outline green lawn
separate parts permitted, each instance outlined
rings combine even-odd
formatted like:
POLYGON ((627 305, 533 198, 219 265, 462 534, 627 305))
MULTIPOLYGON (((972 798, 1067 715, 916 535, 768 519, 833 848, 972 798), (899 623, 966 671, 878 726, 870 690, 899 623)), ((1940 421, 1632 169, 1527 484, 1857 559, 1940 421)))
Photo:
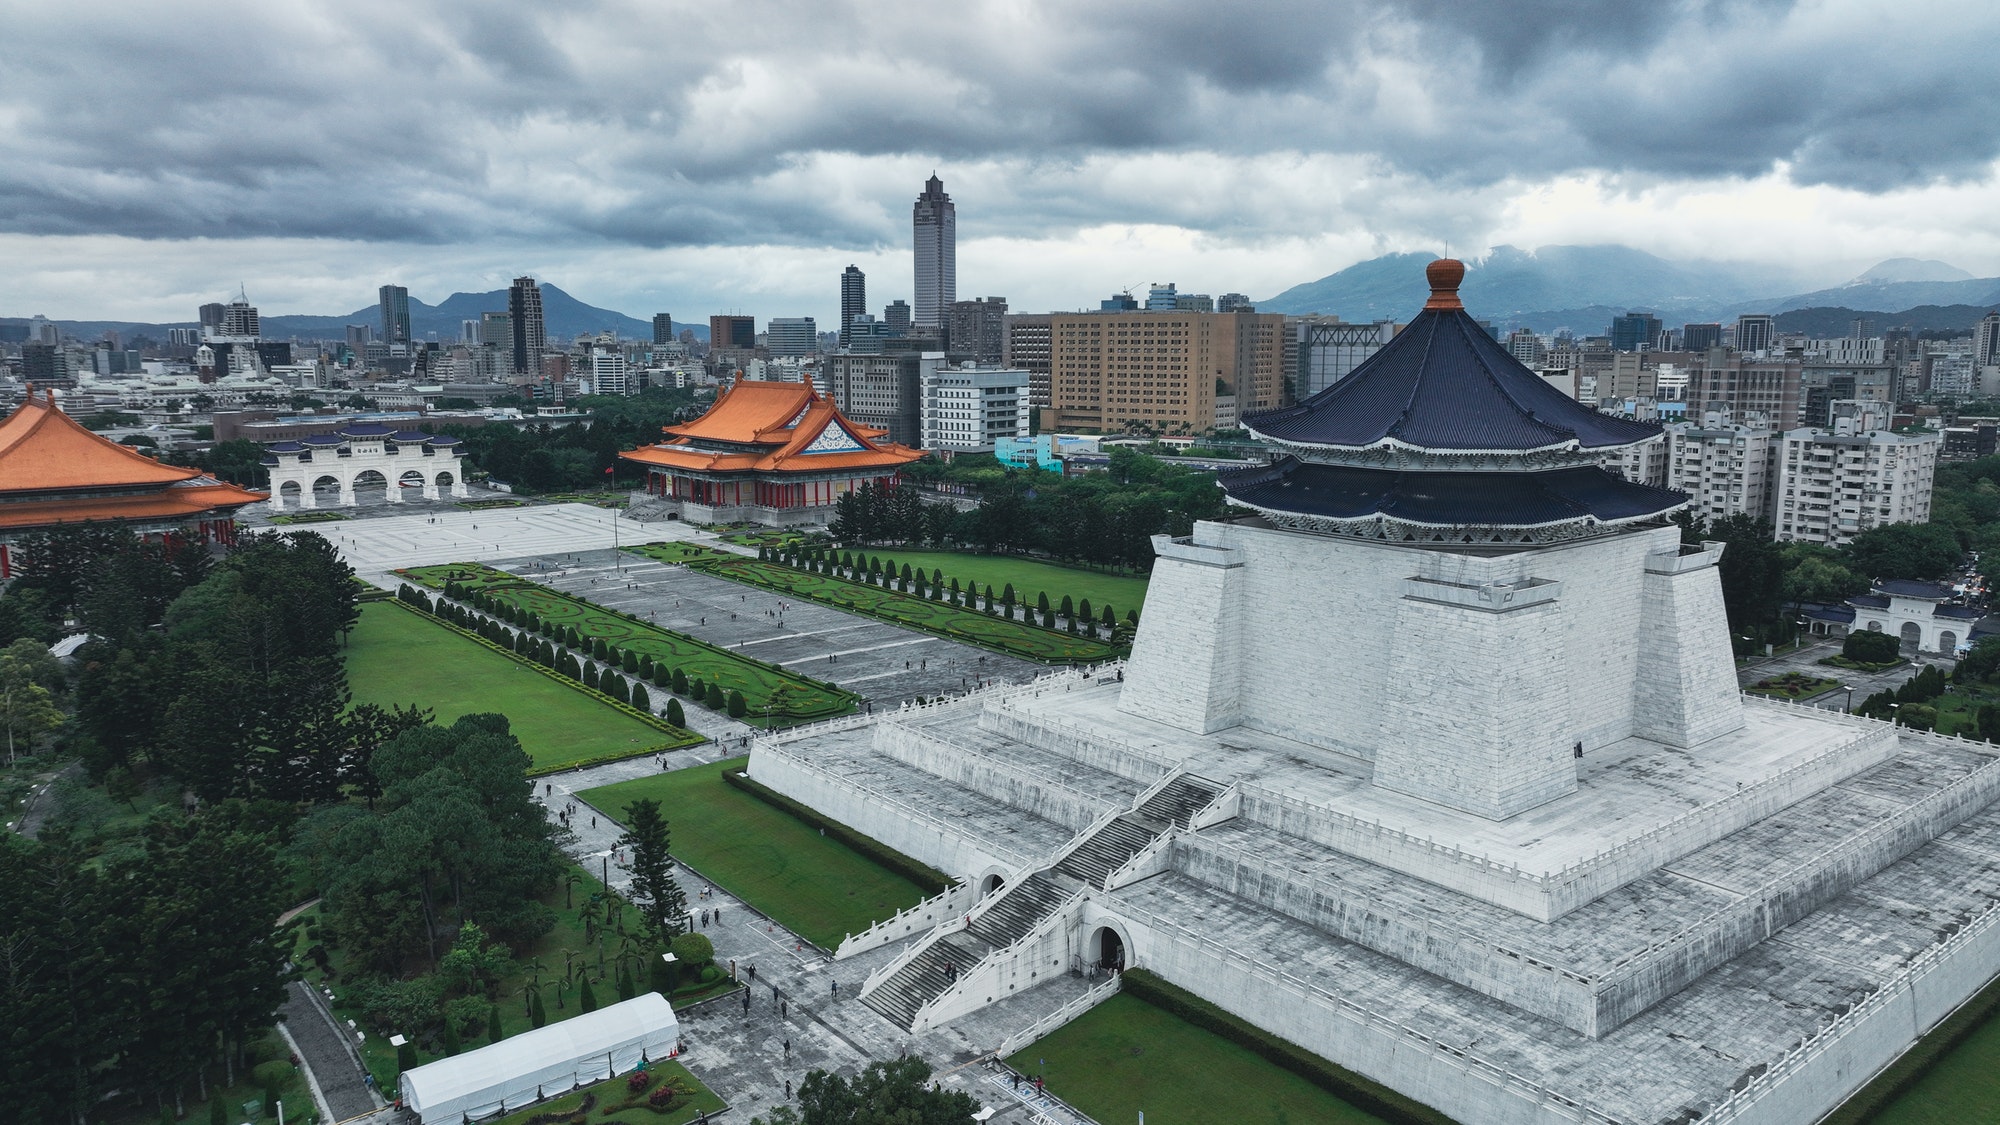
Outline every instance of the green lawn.
POLYGON ((977 610, 907 594, 891 588, 870 585, 734 555, 714 553, 697 555, 678 545, 632 547, 634 553, 673 562, 685 562, 705 573, 796 596, 989 649, 1048 663, 1082 663, 1109 660, 1123 651, 1111 643, 986 614, 977 610))
POLYGON ((1065 594, 1079 601, 1087 597, 1097 609, 1109 602, 1122 620, 1127 610, 1142 609, 1148 578, 1077 568, 1016 556, 869 547, 864 553, 883 559, 885 566, 892 557, 899 568, 904 564, 942 572, 947 582, 953 578, 993 586, 996 593, 1013 583, 1018 597, 1024 597, 1032 605, 1037 594, 1047 592, 1052 604, 1058 604, 1065 594))
POLYGON ((1041 1075, 1052 1093, 1100 1122, 1134 1122, 1141 1111, 1175 1125, 1302 1125, 1306 1123, 1360 1123, 1381 1121, 1238 1045, 1132 996, 1119 994, 1011 1057, 1008 1064, 1027 1076, 1041 1075))
POLYGON ((1874 1125, 1975 1125, 2000 1121, 2000 1019, 1989 1019, 1978 1031, 1941 1060, 1905 1094, 1887 1106, 1873 1121, 1874 1125))
MULTIPOLYGON (((582 796, 598 809, 617 818, 635 798, 658 799, 672 832, 673 854, 788 929, 830 950, 845 937, 923 899, 923 889, 783 811, 723 782, 723 771, 740 768, 746 759, 739 758, 587 790, 582 796)), ((682 878, 682 889, 694 900, 699 882, 691 876, 682 878)))
POLYGON ((400 606, 376 602, 361 607, 360 621, 349 638, 345 661, 353 702, 385 706, 414 704, 435 709, 437 722, 445 725, 468 713, 495 712, 507 715, 512 730, 539 770, 615 755, 647 753, 671 740, 666 734, 400 606))
POLYGON ((859 708, 856 695, 662 627, 657 627, 550 588, 477 564, 462 563, 412 568, 396 572, 416 583, 440 590, 451 580, 485 592, 514 607, 526 609, 555 626, 576 628, 586 642, 602 639, 609 645, 645 656, 685 672, 689 679, 719 684, 724 691, 741 690, 750 709, 745 721, 764 726, 767 712, 773 725, 813 721, 850 713, 859 708))
POLYGON ((581 1108, 587 1098, 593 1100, 589 1120, 594 1123, 601 1121, 621 1125, 683 1125, 703 1111, 713 1116, 725 1108, 725 1103, 677 1062, 655 1060, 647 1066, 648 1073, 655 1076, 655 1082, 679 1079, 691 1088, 691 1096, 663 1114, 642 1106, 612 1112, 611 1108, 629 1100, 627 1077, 623 1076, 541 1103, 498 1120, 494 1125, 523 1125, 539 1115, 571 1113, 581 1108))

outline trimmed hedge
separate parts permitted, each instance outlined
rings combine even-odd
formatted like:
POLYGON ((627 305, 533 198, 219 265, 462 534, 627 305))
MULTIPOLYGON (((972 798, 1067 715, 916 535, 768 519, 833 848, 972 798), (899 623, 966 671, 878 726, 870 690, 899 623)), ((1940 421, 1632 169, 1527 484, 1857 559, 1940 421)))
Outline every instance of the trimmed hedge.
POLYGON ((1962 1045, 2000 1012, 2000 979, 1995 979, 1958 1009, 1932 1028, 1909 1049, 1829 1115, 1821 1120, 1820 1125, 1863 1125, 1910 1091, 1943 1059, 1962 1045))
POLYGON ((1170 984, 1152 972, 1130 968, 1122 974, 1121 988, 1124 992, 1240 1046, 1318 1086, 1346 1102, 1396 1125, 1456 1125, 1455 1120, 1436 1110, 1255 1027, 1216 1006, 1170 984))
POLYGON ((725 782, 822 831, 824 835, 837 840, 870 860, 918 885, 927 897, 940 893, 955 883, 944 873, 856 832, 842 824, 749 778, 742 768, 724 771, 721 775, 725 782))

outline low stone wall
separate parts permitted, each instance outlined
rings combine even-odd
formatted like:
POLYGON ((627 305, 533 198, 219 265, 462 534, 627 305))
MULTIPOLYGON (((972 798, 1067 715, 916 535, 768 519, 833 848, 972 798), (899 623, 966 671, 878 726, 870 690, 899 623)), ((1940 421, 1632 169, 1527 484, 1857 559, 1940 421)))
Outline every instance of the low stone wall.
POLYGON ((968 790, 1077 831, 1099 818, 1112 805, 1046 776, 1013 767, 986 754, 959 745, 937 733, 905 727, 892 719, 876 727, 875 750, 968 790))
POLYGON ((1000 840, 969 837, 963 828, 882 794, 875 793, 772 747, 753 747, 747 773, 754 780, 892 848, 963 881, 971 881, 981 872, 997 865, 1015 869, 1039 857, 1015 853, 1000 840))
POLYGON ((983 710, 978 718, 979 726, 986 731, 1038 748, 1054 752, 1079 764, 1147 785, 1153 784, 1177 765, 1165 755, 1120 742, 1093 732, 1036 716, 1028 716, 997 702, 983 710))

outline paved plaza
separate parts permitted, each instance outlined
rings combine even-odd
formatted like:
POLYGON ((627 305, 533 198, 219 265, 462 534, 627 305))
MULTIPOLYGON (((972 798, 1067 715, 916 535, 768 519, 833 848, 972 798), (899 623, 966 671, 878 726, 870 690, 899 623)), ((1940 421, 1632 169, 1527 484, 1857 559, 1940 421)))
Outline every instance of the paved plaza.
POLYGON ((1929 664, 1936 664, 1948 675, 1956 665, 1956 659, 1935 654, 1923 654, 1913 661, 1879 672, 1856 671, 1817 663, 1822 659, 1840 655, 1843 642, 1841 638, 1823 638, 1803 648, 1738 668, 1739 685, 1748 687, 1760 680, 1794 672, 1816 677, 1836 680, 1841 686, 1802 702, 1832 710, 1845 710, 1849 704, 1848 688, 1852 688, 1852 705, 1857 706, 1869 696, 1881 690, 1898 688, 1929 664))

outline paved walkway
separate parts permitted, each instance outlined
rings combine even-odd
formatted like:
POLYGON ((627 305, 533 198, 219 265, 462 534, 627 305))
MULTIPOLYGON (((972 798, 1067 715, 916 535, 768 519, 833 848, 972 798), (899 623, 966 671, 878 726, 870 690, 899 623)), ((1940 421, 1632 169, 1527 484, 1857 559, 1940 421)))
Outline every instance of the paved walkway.
POLYGON ((1805 701, 1814 706, 1837 711, 1848 708, 1849 693, 1843 689, 1852 688, 1852 704, 1857 706, 1870 695, 1882 690, 1898 688, 1929 664, 1936 664, 1949 675, 1957 660, 1936 654, 1924 654, 1913 661, 1879 672, 1866 672, 1819 664, 1820 659, 1840 655, 1843 641, 1837 638, 1827 638, 1793 651, 1738 668, 1739 685, 1749 687, 1761 679, 1777 677, 1789 672, 1836 680, 1842 686, 1805 701))
POLYGON ((284 1030, 303 1063, 320 1102, 331 1122, 339 1122, 377 1110, 383 1104, 364 1080, 364 1073, 346 1034, 333 1024, 323 1008, 313 1000, 306 983, 290 982, 281 1014, 284 1030))
MULTIPOLYGON (((677 879, 696 911, 720 911, 698 930, 714 942, 718 966, 735 969, 746 990, 681 1011, 686 1065, 747 1119, 785 1100, 786 1082, 795 1087, 814 1067, 853 1074, 872 1061, 913 1053, 928 1060, 943 1083, 966 1091, 997 1110, 992 1122, 1025 1124, 1034 1119, 1030 1104, 986 1080, 1004 1072, 983 1061, 1005 1037, 1065 1003, 1088 985, 1063 976, 939 1029, 912 1036, 857 1000, 870 973, 904 948, 898 944, 837 962, 695 872, 682 868, 677 879)), ((608 873, 611 886, 628 890, 630 872, 616 862, 614 844, 620 833, 604 810, 595 810, 575 794, 598 785, 659 772, 651 760, 643 758, 537 779, 536 797, 556 811, 574 803, 572 857, 590 870, 608 873)), ((668 755, 668 768, 680 768, 725 756, 709 745, 668 755)))

